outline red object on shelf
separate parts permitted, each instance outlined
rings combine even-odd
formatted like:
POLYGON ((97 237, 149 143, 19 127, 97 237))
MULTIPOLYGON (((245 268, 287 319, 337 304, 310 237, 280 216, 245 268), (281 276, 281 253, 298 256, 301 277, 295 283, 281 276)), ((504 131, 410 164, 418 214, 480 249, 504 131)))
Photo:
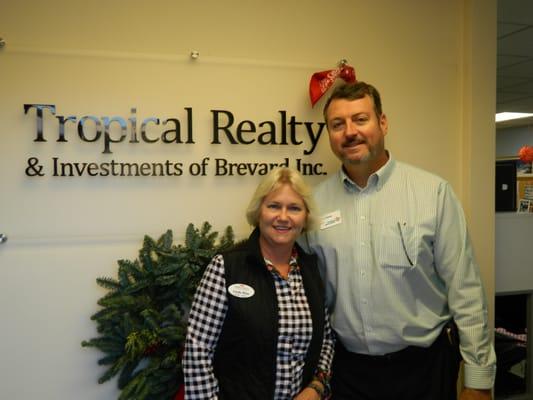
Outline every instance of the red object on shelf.
POLYGON ((532 163, 533 161, 533 146, 526 146, 528 145, 521 147, 518 153, 518 155, 521 161, 527 163, 532 163))

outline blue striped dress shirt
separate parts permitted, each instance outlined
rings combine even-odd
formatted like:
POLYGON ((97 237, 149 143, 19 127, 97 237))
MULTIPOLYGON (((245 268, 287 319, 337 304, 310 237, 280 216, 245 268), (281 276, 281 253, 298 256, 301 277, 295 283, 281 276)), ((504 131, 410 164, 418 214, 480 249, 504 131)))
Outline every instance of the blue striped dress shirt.
POLYGON ((307 234, 307 247, 318 254, 327 287, 328 302, 332 312, 331 325, 346 348, 351 352, 378 355, 397 351, 410 345, 427 347, 436 339, 445 323, 452 318, 457 322, 460 335, 460 348, 465 364, 465 386, 473 388, 492 388, 495 379, 496 359, 488 326, 487 304, 479 272, 468 235, 463 210, 452 189, 446 181, 430 173, 390 158, 386 165, 371 175, 365 188, 358 187, 342 170, 319 185, 314 194, 322 215, 320 228, 307 234))

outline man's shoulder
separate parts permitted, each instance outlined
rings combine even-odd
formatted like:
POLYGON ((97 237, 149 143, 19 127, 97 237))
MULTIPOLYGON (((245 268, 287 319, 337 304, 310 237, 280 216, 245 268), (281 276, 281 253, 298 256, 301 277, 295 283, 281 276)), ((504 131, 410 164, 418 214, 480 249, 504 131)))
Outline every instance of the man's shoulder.
POLYGON ((342 187, 341 182, 340 176, 339 178, 340 171, 337 171, 324 180, 317 184, 313 191, 315 196, 319 196, 325 193, 330 193, 342 187))
POLYGON ((449 183, 445 179, 438 175, 434 173, 417 166, 403 162, 397 161, 396 166, 398 175, 403 177, 403 178, 415 180, 419 183, 441 185, 449 183))

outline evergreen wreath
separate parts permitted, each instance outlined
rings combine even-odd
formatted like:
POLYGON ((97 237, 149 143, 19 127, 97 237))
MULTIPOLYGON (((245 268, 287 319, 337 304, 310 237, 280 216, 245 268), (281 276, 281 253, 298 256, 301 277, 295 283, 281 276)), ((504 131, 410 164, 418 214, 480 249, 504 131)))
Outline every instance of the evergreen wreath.
POLYGON ((110 291, 96 303, 103 308, 90 317, 97 323, 98 337, 82 342, 82 347, 94 347, 106 354, 97 363, 107 367, 106 372, 99 378, 98 383, 103 383, 118 375, 118 386, 121 392, 117 400, 171 400, 182 396, 183 374, 181 360, 186 332, 188 312, 197 286, 206 267, 214 255, 234 245, 234 234, 230 225, 216 244, 218 232, 211 232, 211 225, 205 221, 200 230, 189 224, 186 229, 184 245, 173 245, 173 231, 169 230, 156 241, 146 235, 136 261, 118 260, 118 279, 102 277, 96 279, 97 284, 110 291))

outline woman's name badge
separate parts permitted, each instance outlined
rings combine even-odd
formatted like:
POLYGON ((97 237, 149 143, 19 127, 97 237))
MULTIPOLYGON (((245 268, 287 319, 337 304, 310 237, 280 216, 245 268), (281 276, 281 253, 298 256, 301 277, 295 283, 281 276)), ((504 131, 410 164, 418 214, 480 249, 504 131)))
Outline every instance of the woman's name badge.
POLYGON ((253 296, 255 292, 253 288, 245 284, 237 283, 229 286, 228 290, 230 294, 236 297, 243 298, 248 298, 253 296))
POLYGON ((342 222, 340 210, 337 210, 330 213, 326 214, 321 217, 320 228, 321 230, 326 229, 339 224, 342 222))

